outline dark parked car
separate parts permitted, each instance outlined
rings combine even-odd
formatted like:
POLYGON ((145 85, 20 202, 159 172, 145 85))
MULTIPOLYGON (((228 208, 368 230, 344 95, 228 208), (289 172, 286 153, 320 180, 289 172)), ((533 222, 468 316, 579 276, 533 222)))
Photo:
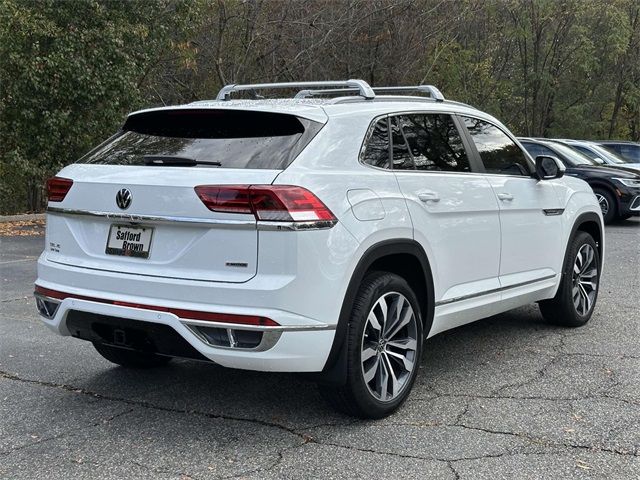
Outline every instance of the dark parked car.
POLYGON ((563 162, 567 169, 565 174, 577 177, 587 182, 592 188, 600 204, 605 223, 609 223, 616 219, 625 219, 635 215, 640 215, 640 175, 632 169, 616 168, 599 165, 593 160, 570 147, 557 142, 525 138, 519 138, 520 142, 532 157, 543 155, 556 157, 563 162))
POLYGON ((593 142, 588 141, 572 140, 548 139, 550 140, 570 147, 587 156, 599 164, 614 167, 630 168, 636 171, 640 171, 640 163, 634 163, 621 156, 614 151, 593 142))
POLYGON ((594 143, 596 143, 613 151, 624 158, 633 163, 640 163, 640 143, 628 141, 599 141, 594 143))

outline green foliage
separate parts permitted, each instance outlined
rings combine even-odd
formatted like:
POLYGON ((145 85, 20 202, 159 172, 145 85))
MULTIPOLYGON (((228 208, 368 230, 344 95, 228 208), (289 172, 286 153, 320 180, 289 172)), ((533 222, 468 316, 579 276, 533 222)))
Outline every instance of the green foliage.
POLYGON ((430 82, 440 87, 446 97, 470 103, 497 116, 518 134, 582 138, 640 138, 640 3, 636 0, 461 0, 453 3, 436 0, 374 0, 279 2, 260 0, 39 0, 0 0, 0 213, 41 210, 43 204, 42 187, 45 179, 114 132, 128 112, 144 107, 211 98, 222 84, 234 82, 361 78, 378 85, 430 82))
POLYGON ((170 49, 169 29, 177 23, 173 19, 175 10, 169 3, 76 1, 61 2, 52 0, 35 2, 4 0, 0 3, 0 163, 0 211, 35 210, 41 208, 43 180, 63 166, 73 161, 98 141, 112 134, 121 123, 127 112, 144 104, 146 97, 145 81, 164 52, 170 49))

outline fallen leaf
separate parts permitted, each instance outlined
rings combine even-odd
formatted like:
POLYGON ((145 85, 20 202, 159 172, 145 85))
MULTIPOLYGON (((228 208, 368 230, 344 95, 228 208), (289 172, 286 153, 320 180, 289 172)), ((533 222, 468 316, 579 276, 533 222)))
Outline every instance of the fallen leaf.
POLYGON ((576 467, 585 470, 591 470, 592 468, 585 462, 581 460, 576 460, 576 467))

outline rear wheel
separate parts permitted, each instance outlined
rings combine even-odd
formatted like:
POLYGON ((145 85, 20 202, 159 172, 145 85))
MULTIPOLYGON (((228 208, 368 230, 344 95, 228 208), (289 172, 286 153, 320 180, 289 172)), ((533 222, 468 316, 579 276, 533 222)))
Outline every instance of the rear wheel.
POLYGON ((129 368, 151 368, 166 365, 171 359, 171 357, 158 355, 151 353, 144 352, 136 350, 130 350, 112 346, 96 342, 93 345, 100 355, 111 362, 129 368))
POLYGON ((366 276, 355 299, 349 323, 346 341, 347 355, 347 383, 341 387, 320 386, 322 395, 335 408, 350 415, 365 418, 380 418, 388 415, 398 408, 408 397, 417 373, 422 347, 422 328, 419 306, 415 294, 404 279, 394 274, 382 272, 373 272, 366 276))
POLYGON ((600 274, 599 270, 600 262, 598 250, 595 241, 588 233, 579 231, 572 240, 567 251, 563 269, 561 282, 556 296, 552 299, 539 302, 539 307, 545 319, 554 324, 570 327, 577 327, 586 324, 591 317, 597 298, 600 274))
POLYGON ((615 200, 612 193, 607 190, 596 188, 594 192, 599 203, 602 212, 604 223, 607 224, 613 221, 616 217, 617 210, 615 200))

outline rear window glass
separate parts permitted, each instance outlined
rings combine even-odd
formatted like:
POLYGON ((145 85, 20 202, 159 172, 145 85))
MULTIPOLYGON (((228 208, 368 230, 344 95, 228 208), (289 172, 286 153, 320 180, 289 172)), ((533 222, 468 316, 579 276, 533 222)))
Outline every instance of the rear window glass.
POLYGON ((365 149, 363 157, 364 163, 380 168, 390 168, 389 159, 389 146, 388 125, 387 118, 384 118, 376 122, 374 129, 372 130, 365 149))
POLYGON ((166 110, 142 113, 129 117, 120 132, 81 158, 78 163, 125 165, 155 165, 261 169, 284 169, 293 161, 321 128, 323 124, 291 115, 267 112, 207 109, 203 110, 166 110))

